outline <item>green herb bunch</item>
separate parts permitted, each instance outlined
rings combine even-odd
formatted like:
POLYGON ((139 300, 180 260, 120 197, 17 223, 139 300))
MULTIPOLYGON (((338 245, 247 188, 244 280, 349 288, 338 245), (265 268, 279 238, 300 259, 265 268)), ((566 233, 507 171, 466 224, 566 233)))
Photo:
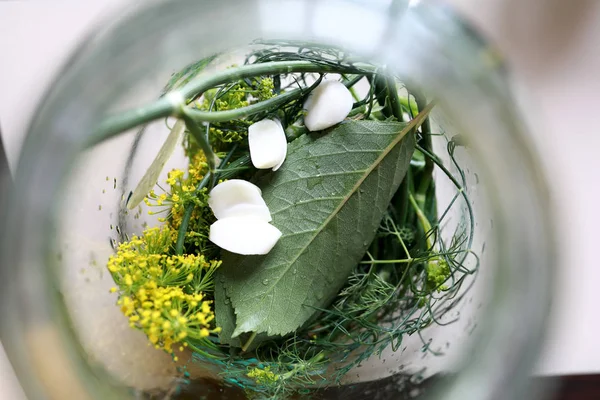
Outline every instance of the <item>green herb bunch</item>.
POLYGON ((405 87, 384 69, 356 58, 336 48, 297 42, 257 42, 242 64, 209 75, 204 70, 217 56, 196 62, 172 77, 159 100, 142 108, 107 118, 91 138, 91 145, 158 118, 174 117, 178 119, 160 153, 128 200, 131 208, 144 199, 154 213, 160 213, 163 225, 121 244, 107 265, 117 285, 118 303, 134 328, 143 330, 155 346, 175 355, 176 347, 191 349, 196 362, 218 368, 225 382, 242 387, 251 396, 279 398, 304 390, 339 383, 352 368, 389 347, 397 351, 405 338, 435 324, 465 295, 467 278, 478 270, 466 267, 469 256, 478 259, 470 249, 473 239, 473 217, 461 168, 454 156, 456 142, 447 141, 446 154, 452 165, 445 165, 432 146, 433 133, 429 115, 434 105, 416 90, 405 87), (259 186, 273 216, 273 223, 284 234, 274 249, 266 256, 240 256, 223 251, 208 240, 209 225, 215 221, 207 202, 209 191, 220 181, 232 178, 251 180, 259 186), (309 95, 323 80, 339 79, 356 97, 352 110, 343 123, 321 132, 310 132, 303 126, 303 105, 309 95), (266 173, 251 168, 247 138, 250 124, 274 116, 282 122, 288 141, 288 157, 279 171, 266 173), (164 188, 156 180, 181 135, 189 162, 188 171, 172 170, 164 188), (456 229, 449 243, 442 239, 441 230, 453 207, 467 207, 469 223, 456 229), (446 209, 438 210, 434 174, 455 184, 456 194, 446 209), (158 236, 161 240, 158 250, 149 250, 158 236), (358 95, 361 84, 366 95, 358 95))

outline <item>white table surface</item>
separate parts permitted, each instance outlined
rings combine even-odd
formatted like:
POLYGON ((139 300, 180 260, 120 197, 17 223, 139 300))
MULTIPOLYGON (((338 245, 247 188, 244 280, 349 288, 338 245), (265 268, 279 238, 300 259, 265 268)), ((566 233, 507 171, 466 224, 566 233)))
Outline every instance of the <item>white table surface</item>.
MULTIPOLYGON (((575 7, 559 0, 512 0, 479 2, 475 0, 449 0, 458 5, 500 48, 507 55, 521 103, 527 104, 531 111, 526 118, 551 179, 559 229, 563 236, 559 275, 560 289, 555 293, 554 316, 537 371, 541 374, 600 373, 600 342, 597 338, 600 324, 595 317, 598 313, 600 272, 596 253, 600 216, 596 206, 600 193, 599 183, 600 167, 600 135, 597 131, 600 124, 600 41, 600 1, 579 1, 575 7)), ((93 2, 0 2, 0 123, 10 165, 14 167, 28 122, 37 102, 57 69, 85 32, 106 13, 130 0, 97 0, 93 2)), ((0 399, 20 400, 24 397, 0 348, 0 399)))

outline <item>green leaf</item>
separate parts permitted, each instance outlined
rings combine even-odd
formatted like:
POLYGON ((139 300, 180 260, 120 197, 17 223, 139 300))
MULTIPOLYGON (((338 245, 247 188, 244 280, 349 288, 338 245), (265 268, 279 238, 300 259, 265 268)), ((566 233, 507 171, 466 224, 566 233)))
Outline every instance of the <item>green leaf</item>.
POLYGON ((161 173, 166 163, 171 156, 179 140, 185 129, 185 124, 183 120, 178 120, 173 127, 167 138, 159 151, 159 152, 138 184, 128 199, 127 206, 130 210, 136 208, 156 184, 161 173))
POLYGON ((234 311, 230 304, 230 301, 227 295, 223 284, 224 280, 216 279, 215 282, 215 314, 219 316, 218 325, 221 329, 221 331, 219 335, 221 344, 226 344, 237 347, 241 347, 241 343, 239 338, 233 338, 231 337, 235 329, 235 324, 236 320, 234 311))
MULTIPOLYGON (((217 314, 217 326, 235 324, 234 337, 246 332, 266 333, 270 336, 288 334, 303 325, 315 312, 315 308, 324 308, 332 301, 368 248, 392 197, 406 174, 415 145, 414 135, 409 133, 424 120, 430 108, 409 123, 365 121, 343 123, 329 133, 320 137, 305 135, 290 144, 286 161, 279 171, 262 176, 257 183, 263 189, 263 196, 272 213, 273 223, 284 234, 271 252, 264 256, 242 256, 226 253, 216 278, 224 287, 235 312, 235 321, 231 322, 232 312, 217 314)), ((224 300, 216 292, 217 304, 224 300)))

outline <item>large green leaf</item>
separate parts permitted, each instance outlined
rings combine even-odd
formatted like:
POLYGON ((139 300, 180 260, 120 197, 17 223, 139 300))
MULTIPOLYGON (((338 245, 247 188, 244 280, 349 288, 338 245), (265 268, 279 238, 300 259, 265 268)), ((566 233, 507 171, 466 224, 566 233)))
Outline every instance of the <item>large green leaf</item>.
POLYGON ((236 320, 234 311, 231 305, 223 284, 224 280, 218 278, 215 282, 215 313, 218 317, 218 325, 221 329, 220 335, 221 339, 221 343, 230 345, 236 347, 241 347, 241 343, 239 338, 231 338, 232 335, 235 329, 236 320))
POLYGON ((216 275, 217 285, 226 288, 216 292, 217 311, 223 310, 223 306, 233 307, 235 315, 231 312, 217 312, 217 325, 229 327, 222 334, 222 342, 233 344, 230 339, 246 332, 266 333, 270 336, 287 334, 297 329, 315 313, 315 308, 325 307, 331 302, 363 255, 373 238, 390 201, 405 175, 414 149, 414 134, 407 134, 421 123, 426 114, 422 113, 410 123, 365 121, 343 123, 326 135, 319 136, 305 135, 290 144, 286 161, 281 169, 260 178, 257 183, 263 189, 263 196, 272 213, 273 223, 284 234, 271 252, 264 256, 241 256, 228 253, 224 255, 223 264, 216 275))

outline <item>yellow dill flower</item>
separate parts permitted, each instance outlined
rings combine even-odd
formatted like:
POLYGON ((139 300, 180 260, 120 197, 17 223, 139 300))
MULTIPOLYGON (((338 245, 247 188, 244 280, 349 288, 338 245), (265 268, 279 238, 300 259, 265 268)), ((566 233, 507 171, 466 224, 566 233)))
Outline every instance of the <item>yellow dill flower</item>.
POLYGON ((270 385, 276 383, 279 379, 279 375, 271 371, 271 367, 268 366, 263 369, 256 367, 249 370, 246 375, 250 378, 254 379, 258 384, 263 385, 270 385))
POLYGON ((201 339, 220 331, 214 325, 214 316, 213 303, 205 298, 204 291, 213 289, 212 273, 221 265, 221 260, 206 260, 204 256, 196 254, 172 255, 171 252, 174 245, 172 233, 169 227, 153 227, 145 230, 141 236, 133 236, 130 241, 119 244, 116 254, 110 257, 107 265, 117 286, 110 291, 121 293, 117 303, 124 315, 128 317, 130 326, 143 331, 155 347, 172 353, 172 345, 188 338, 201 339))
POLYGON ((258 96, 259 100, 262 101, 267 100, 271 98, 275 95, 273 91, 274 89, 274 83, 272 78, 264 78, 259 81, 258 96))

